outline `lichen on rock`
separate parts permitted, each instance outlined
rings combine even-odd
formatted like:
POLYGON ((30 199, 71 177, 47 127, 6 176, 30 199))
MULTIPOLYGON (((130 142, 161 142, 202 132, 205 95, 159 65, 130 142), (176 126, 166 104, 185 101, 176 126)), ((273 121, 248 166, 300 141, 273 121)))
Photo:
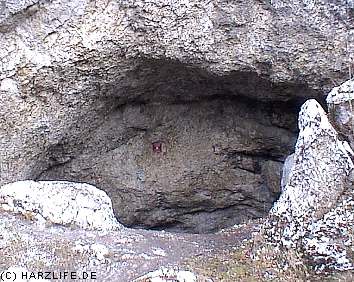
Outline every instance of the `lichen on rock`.
POLYGON ((349 141, 351 148, 354 148, 354 112, 353 108, 354 90, 354 81, 350 80, 337 87, 333 88, 333 90, 328 94, 327 99, 328 109, 329 113, 329 117, 334 126, 337 130, 345 139, 349 141))
POLYGON ((351 245, 352 232, 351 227, 353 223, 352 199, 353 195, 351 177, 354 167, 352 160, 353 153, 348 143, 340 139, 338 134, 329 121, 326 114, 318 102, 309 99, 302 107, 299 118, 299 135, 296 145, 293 164, 288 181, 279 199, 274 205, 270 213, 269 218, 265 224, 265 236, 272 242, 286 248, 296 248, 303 251, 305 257, 318 269, 334 268, 339 269, 347 269, 352 267, 351 260, 345 256, 351 245))

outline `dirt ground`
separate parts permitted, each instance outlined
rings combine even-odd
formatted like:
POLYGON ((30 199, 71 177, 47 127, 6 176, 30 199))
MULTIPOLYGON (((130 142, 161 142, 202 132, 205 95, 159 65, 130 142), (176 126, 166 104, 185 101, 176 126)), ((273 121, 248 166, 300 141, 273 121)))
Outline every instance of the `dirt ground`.
MULTIPOLYGON (((44 227, 20 216, 0 212, 0 271, 4 271, 12 267, 21 267, 26 269, 30 274, 38 276, 38 272, 54 272, 59 276, 59 272, 70 271, 76 271, 79 276, 84 272, 90 273, 95 271, 96 281, 131 281, 146 273, 162 267, 174 267, 182 270, 186 268, 186 261, 195 258, 201 257, 205 258, 214 256, 222 250, 236 248, 256 230, 258 225, 256 222, 222 231, 215 234, 180 234, 157 231, 130 229, 124 229, 120 231, 109 232, 89 231, 51 225, 44 227)), ((210 277, 205 277, 205 281, 218 281, 210 277)), ((64 279, 56 281, 71 281, 64 279)))

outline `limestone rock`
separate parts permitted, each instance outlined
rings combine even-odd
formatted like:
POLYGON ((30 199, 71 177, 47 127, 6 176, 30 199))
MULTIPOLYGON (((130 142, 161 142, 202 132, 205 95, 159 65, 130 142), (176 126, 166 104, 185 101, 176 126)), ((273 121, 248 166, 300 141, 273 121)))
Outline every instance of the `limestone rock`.
POLYGON ((269 190, 275 194, 280 194, 281 190, 281 177, 283 164, 280 162, 273 161, 269 160, 264 163, 262 167, 262 174, 265 179, 265 182, 269 190))
POLYGON ((293 164, 287 183, 279 199, 274 205, 270 213, 270 218, 266 224, 265 232, 269 240, 285 247, 296 247, 298 251, 303 250, 307 258, 318 267, 329 268, 348 269, 353 265, 345 255, 350 247, 353 234, 351 230, 353 222, 353 212, 352 208, 353 186, 349 180, 354 168, 352 160, 353 153, 347 142, 340 140, 337 133, 330 123, 323 109, 315 100, 308 100, 302 107, 299 118, 299 127, 300 131, 295 150, 293 164), (346 240, 342 241, 345 236, 346 240))
MULTIPOLYGON (((295 135, 286 129, 273 127, 268 117, 271 113, 267 112, 264 106, 253 106, 252 116, 246 104, 232 104, 226 105, 221 100, 212 102, 201 102, 191 105, 139 105, 126 107, 103 123, 86 143, 82 152, 66 163, 50 168, 41 174, 40 179, 47 180, 58 179, 91 183, 105 190, 111 198, 118 219, 125 225, 163 229, 174 231, 209 232, 225 227, 238 224, 250 217, 254 218, 266 215, 278 195, 270 189, 279 189, 280 162, 274 162, 276 169, 270 167, 273 161, 268 161, 264 154, 270 151, 271 158, 280 158, 290 151, 295 142, 295 135), (166 152, 159 153, 153 150, 153 143, 160 140, 166 152), (128 139, 122 140, 126 135, 128 139)), ((55 152, 57 159, 66 148, 59 148, 55 152)))
POLYGON ((291 154, 286 158, 282 168, 281 186, 281 191, 283 191, 287 184, 289 180, 289 178, 294 162, 294 154, 291 154))
POLYGON ((302 107, 299 118, 299 125, 300 133, 296 144, 293 168, 283 194, 272 210, 272 214, 282 213, 284 209, 289 208, 294 216, 312 215, 309 211, 316 213, 318 217, 325 212, 328 211, 347 187, 347 180, 353 168, 353 164, 350 157, 352 153, 347 143, 339 140, 337 133, 330 123, 324 111, 318 103, 314 100, 309 100, 302 107), (289 204, 287 208, 283 204, 279 204, 283 202, 289 204))
POLYGON ((322 217, 308 226, 306 234, 303 239, 303 245, 306 252, 305 254, 309 259, 312 264, 317 271, 321 271, 330 269, 345 270, 354 269, 353 253, 354 237, 353 227, 354 221, 354 214, 353 210, 354 206, 354 195, 352 187, 349 187, 351 191, 348 191, 339 199, 337 204, 328 212, 322 217))
POLYGON ((344 138, 350 142, 351 148, 354 148, 354 112, 353 108, 354 90, 354 81, 350 80, 335 88, 329 93, 327 97, 327 101, 329 113, 329 117, 331 121, 340 134, 342 134, 344 138))
POLYGON ((161 269, 151 272, 150 272, 145 275, 134 280, 134 282, 142 282, 146 281, 155 282, 167 282, 173 280, 171 281, 182 282, 195 282, 197 281, 197 277, 192 272, 188 271, 177 270, 172 268, 161 268, 161 269))
POLYGON ((204 232, 239 223, 246 218, 264 216, 277 198, 272 194, 279 177, 276 173, 267 174, 267 184, 262 174, 262 164, 268 161, 282 161, 292 150, 295 138, 298 107, 306 97, 323 99, 322 92, 347 77, 353 43, 352 18, 346 1, 305 1, 225 1, 178 1, 156 0, 152 1, 66 0, 50 1, 28 0, 19 1, 3 0, 0 6, 0 185, 21 180, 66 180, 90 183, 107 192, 112 199, 115 215, 126 225, 152 228, 204 232), (155 155, 150 148, 154 141, 162 141, 167 152, 155 155))
POLYGON ((27 218, 37 220, 45 220, 51 223, 71 226, 75 226, 87 229, 110 230, 115 230, 123 227, 116 221, 113 213, 111 201, 105 192, 98 189, 90 185, 82 183, 58 182, 42 181, 38 182, 30 181, 21 181, 2 186, 0 189, 0 208, 4 210, 22 214, 27 218))
POLYGON ((110 253, 109 248, 106 246, 102 244, 97 244, 97 243, 89 245, 85 245, 84 243, 79 240, 75 243, 75 247, 72 248, 73 251, 80 254, 87 254, 92 258, 98 261, 98 263, 105 263, 110 253))

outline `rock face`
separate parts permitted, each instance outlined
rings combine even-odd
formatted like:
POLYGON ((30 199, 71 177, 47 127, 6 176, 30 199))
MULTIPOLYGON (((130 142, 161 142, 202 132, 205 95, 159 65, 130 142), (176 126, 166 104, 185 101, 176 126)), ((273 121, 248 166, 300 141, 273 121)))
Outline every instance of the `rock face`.
POLYGON ((289 178, 291 171, 293 167, 294 161, 294 154, 290 154, 285 160, 282 169, 282 174, 281 181, 280 190, 283 191, 289 180, 289 178))
POLYGON ((0 209, 19 213, 30 219, 42 221, 48 221, 51 223, 71 226, 75 226, 87 229, 108 230, 116 230, 123 227, 116 221, 114 216, 111 201, 106 193, 90 185, 77 183, 42 181, 38 182, 30 181, 22 181, 5 185, 0 188, 0 209))
POLYGON ((354 165, 352 161, 353 153, 348 143, 340 140, 339 136, 330 123, 325 112, 315 100, 308 100, 302 107, 299 119, 299 127, 300 131, 288 180, 279 199, 275 204, 270 212, 270 218, 266 224, 266 234, 270 241, 285 247, 296 247, 299 251, 303 250, 307 258, 318 268, 328 268, 347 269, 353 267, 350 255, 353 237, 352 227, 354 222, 353 203, 353 191, 352 176, 354 165))
POLYGON ((0 184, 28 179, 85 181, 105 190, 112 199, 115 213, 120 221, 128 225, 198 232, 210 231, 239 222, 248 217, 263 216, 277 197, 281 163, 291 151, 295 141, 296 119, 299 102, 308 97, 321 97, 322 91, 347 76, 352 38, 350 33, 351 11, 344 0, 333 3, 322 0, 311 6, 309 1, 245 1, 144 1, 74 0, 46 1, 32 0, 14 1, 4 0, 0 6, 0 147, 0 184))
POLYGON ((353 104, 352 100, 354 99, 354 82, 350 80, 337 87, 336 87, 329 93, 327 97, 327 101, 329 113, 329 117, 331 121, 334 125, 337 130, 350 144, 352 149, 354 146, 354 115, 353 104))
POLYGON ((82 152, 66 163, 51 167, 39 175, 40 179, 60 179, 71 180, 75 179, 94 184, 105 189, 112 199, 118 217, 124 224, 200 232, 206 232, 237 223, 250 217, 260 217, 268 211, 279 193, 276 186, 280 177, 282 156, 289 152, 295 141, 292 132, 272 126, 269 116, 264 107, 253 107, 254 114, 250 115, 251 105, 230 103, 226 106, 224 100, 186 105, 144 105, 128 106, 114 114, 101 125, 85 146, 82 152), (155 151, 152 145, 156 142, 161 144, 163 152, 155 151))

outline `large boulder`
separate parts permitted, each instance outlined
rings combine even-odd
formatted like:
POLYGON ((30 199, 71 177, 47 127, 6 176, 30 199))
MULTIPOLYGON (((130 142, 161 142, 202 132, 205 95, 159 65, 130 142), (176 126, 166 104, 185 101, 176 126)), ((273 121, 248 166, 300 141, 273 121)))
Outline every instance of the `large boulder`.
POLYGON ((340 139, 338 134, 329 121, 326 114, 320 105, 314 100, 308 100, 302 107, 299 118, 299 134, 288 179, 279 199, 274 205, 270 212, 269 218, 265 225, 265 235, 272 242, 285 248, 294 248, 298 251, 303 251, 306 258, 319 270, 326 268, 347 269, 352 267, 351 247, 354 234, 352 228, 354 222, 353 201, 354 194, 352 180, 354 165, 352 161, 353 153, 348 143, 340 139))
POLYGON ((42 181, 38 182, 32 181, 22 181, 13 183, 0 187, 0 209, 21 214, 30 219, 35 220, 68 226, 99 230, 116 230, 122 228, 122 224, 118 223, 114 216, 111 201, 105 192, 91 185, 81 183, 77 183, 53 181, 42 181))
POLYGON ((297 107, 307 96, 322 99, 322 92, 346 77, 351 55, 352 36, 348 29, 351 23, 351 11, 344 0, 333 3, 324 0, 311 2, 281 0, 275 1, 176 1, 158 0, 152 1, 68 0, 50 1, 28 0, 16 1, 4 0, 0 7, 0 185, 20 180, 65 180, 87 182, 105 190, 112 199, 116 216, 127 225, 204 232, 240 222, 246 218, 264 216, 278 196, 279 168, 287 155, 291 153, 295 139, 297 107))

